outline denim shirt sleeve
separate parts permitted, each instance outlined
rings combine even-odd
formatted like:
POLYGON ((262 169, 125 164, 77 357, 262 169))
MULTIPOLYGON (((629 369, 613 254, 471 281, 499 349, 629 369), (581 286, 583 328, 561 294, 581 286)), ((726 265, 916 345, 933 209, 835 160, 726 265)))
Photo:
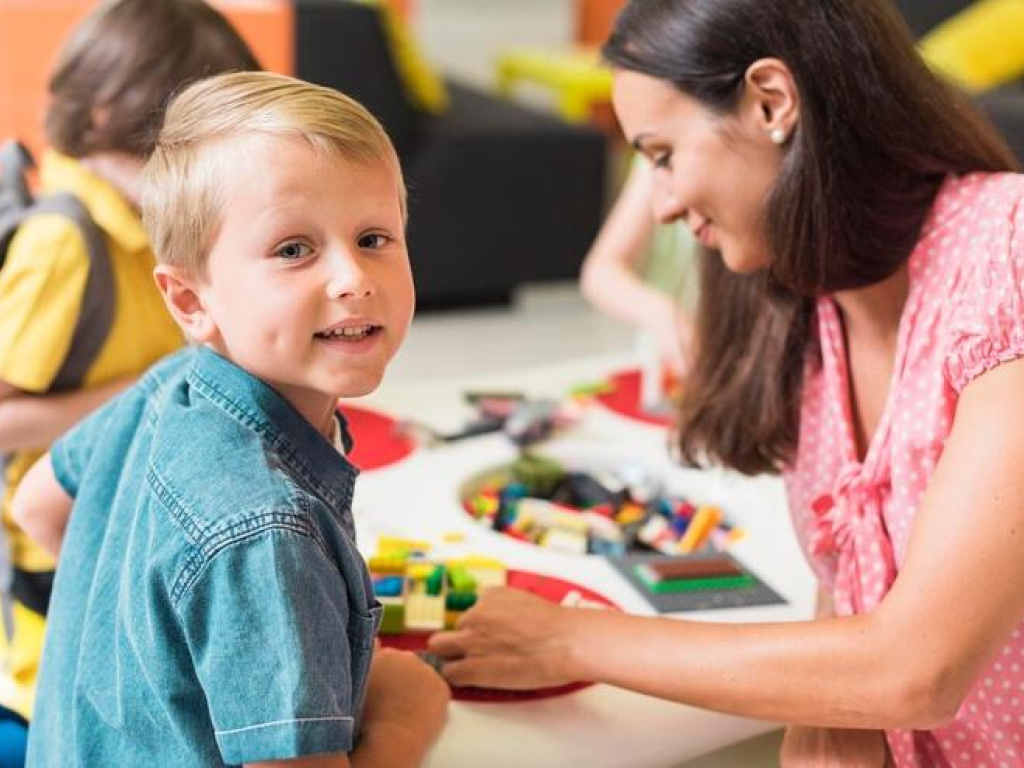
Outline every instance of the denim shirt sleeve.
POLYGON ((354 745, 361 694, 354 687, 363 685, 372 652, 373 627, 351 627, 365 618, 349 607, 346 586, 339 570, 314 538, 285 524, 250 532, 238 531, 224 547, 216 551, 179 598, 178 611, 199 681, 206 696, 215 737, 225 763, 233 764, 293 758, 312 754, 350 752, 354 745), (359 670, 360 681, 353 680, 353 669, 359 670))
POLYGON ((122 403, 122 397, 115 398, 98 409, 60 438, 50 447, 51 463, 58 482, 69 496, 76 497, 93 449, 102 441, 115 439, 107 427, 115 420, 114 414, 122 403))

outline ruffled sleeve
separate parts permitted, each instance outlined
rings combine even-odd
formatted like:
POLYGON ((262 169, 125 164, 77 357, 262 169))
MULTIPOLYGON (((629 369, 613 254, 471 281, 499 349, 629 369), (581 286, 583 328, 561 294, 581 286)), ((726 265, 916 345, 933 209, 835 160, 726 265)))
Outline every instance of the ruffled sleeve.
POLYGON ((971 250, 970 259, 966 260, 962 277, 950 298, 953 304, 950 326, 949 349, 944 365, 944 376, 958 394, 975 378, 1002 363, 1024 357, 1024 180, 1019 176, 1010 176, 1002 182, 999 189, 990 190, 974 235, 965 246, 971 250))

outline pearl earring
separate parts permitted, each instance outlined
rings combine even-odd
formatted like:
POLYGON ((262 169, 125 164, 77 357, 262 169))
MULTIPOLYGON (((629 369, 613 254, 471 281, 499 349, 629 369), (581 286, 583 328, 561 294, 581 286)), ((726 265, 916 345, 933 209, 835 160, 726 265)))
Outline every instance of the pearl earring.
POLYGON ((787 133, 782 127, 778 127, 771 130, 769 134, 770 140, 777 145, 781 145, 785 143, 787 139, 787 133))

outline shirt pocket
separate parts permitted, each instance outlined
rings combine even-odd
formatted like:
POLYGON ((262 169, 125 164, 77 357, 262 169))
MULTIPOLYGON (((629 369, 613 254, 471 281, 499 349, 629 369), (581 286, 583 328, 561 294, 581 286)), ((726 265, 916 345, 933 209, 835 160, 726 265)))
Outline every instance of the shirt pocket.
POLYGON ((383 606, 375 599, 371 598, 371 603, 364 612, 354 609, 350 611, 347 631, 351 656, 351 675, 353 700, 356 704, 356 719, 357 733, 360 728, 370 666, 372 659, 374 643, 383 617, 383 606))

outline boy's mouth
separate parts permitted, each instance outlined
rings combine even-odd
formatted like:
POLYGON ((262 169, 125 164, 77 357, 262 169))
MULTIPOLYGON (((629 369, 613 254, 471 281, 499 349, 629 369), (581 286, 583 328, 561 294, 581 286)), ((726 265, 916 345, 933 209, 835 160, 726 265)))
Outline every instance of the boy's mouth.
POLYGON ((378 333, 382 330, 382 326, 371 324, 358 324, 341 326, 314 333, 315 338, 328 340, 359 341, 374 335, 378 333))

